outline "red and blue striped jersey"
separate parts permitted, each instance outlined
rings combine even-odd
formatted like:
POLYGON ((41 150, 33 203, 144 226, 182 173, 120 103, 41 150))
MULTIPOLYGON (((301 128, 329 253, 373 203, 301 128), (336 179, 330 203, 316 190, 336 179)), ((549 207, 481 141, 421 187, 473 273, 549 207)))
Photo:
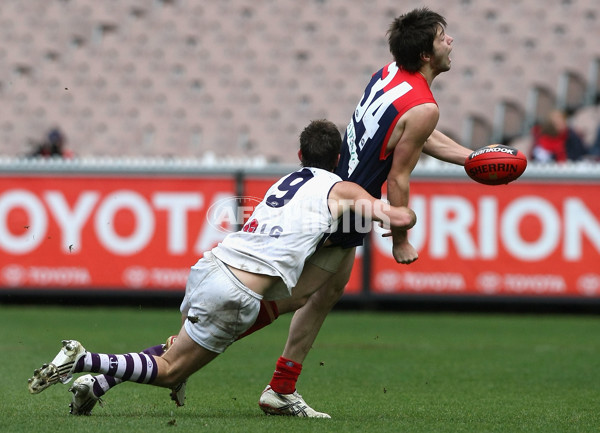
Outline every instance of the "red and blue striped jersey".
MULTIPOLYGON (((410 73, 398 68, 394 61, 384 67, 372 76, 345 132, 339 165, 335 171, 342 179, 357 183, 375 197, 380 199, 382 187, 391 169, 392 159, 386 151, 390 137, 399 118, 412 107, 426 103, 436 103, 425 77, 419 73, 410 73)), ((356 224, 350 224, 350 232, 342 226, 330 238, 334 245, 349 247, 361 245, 365 235, 364 230, 356 231, 356 224)), ((357 227, 364 227, 364 223, 360 222, 357 227)))

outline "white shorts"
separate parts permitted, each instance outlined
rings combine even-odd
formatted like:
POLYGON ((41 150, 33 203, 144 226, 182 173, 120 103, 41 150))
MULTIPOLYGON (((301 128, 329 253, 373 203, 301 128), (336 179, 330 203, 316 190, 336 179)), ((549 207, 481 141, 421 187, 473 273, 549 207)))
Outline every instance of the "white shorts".
POLYGON ((240 282, 222 262, 208 251, 191 269, 187 282, 185 295, 180 308, 181 313, 188 318, 184 324, 187 333, 196 343, 209 350, 217 353, 221 353, 255 322, 260 308, 261 296, 253 292, 240 282))

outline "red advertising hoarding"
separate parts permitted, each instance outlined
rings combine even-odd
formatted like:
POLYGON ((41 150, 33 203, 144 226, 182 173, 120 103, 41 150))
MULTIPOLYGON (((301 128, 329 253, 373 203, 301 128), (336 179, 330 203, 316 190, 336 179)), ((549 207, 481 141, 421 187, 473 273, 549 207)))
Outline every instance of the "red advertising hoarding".
POLYGON ((227 198, 233 196, 235 183, 232 177, 212 178, 130 177, 121 175, 116 177, 106 176, 0 177, 0 288, 22 288, 183 290, 189 269, 206 249, 210 248, 223 238, 225 232, 217 225, 207 223, 207 214, 214 203, 227 203, 227 198))
POLYGON ((381 237, 379 229, 373 235, 371 289, 378 293, 415 293, 465 295, 552 296, 600 296, 600 201, 596 199, 600 193, 600 184, 553 181, 533 182, 518 181, 511 184, 491 187, 469 182, 443 181, 420 181, 411 183, 411 206, 418 215, 418 222, 408 237, 419 252, 419 259, 409 266, 397 265, 391 256, 391 240, 381 237))
MULTIPOLYGON (((204 251, 215 245, 245 217, 277 176, 260 178, 246 177, 244 183, 244 200, 240 204, 234 176, 179 177, 162 175, 135 176, 115 175, 64 175, 40 176, 18 175, 0 177, 0 289, 149 290, 183 290, 189 269, 204 251)), ((600 297, 600 200, 600 183, 548 181, 518 181, 506 186, 491 187, 453 179, 432 180, 414 179, 411 185, 411 205, 420 219, 410 233, 410 240, 419 252, 419 260, 409 266, 396 264, 391 255, 391 239, 381 237, 381 231, 376 229, 371 236, 371 291, 380 294, 414 294, 600 297)), ((347 291, 348 295, 363 291, 361 248, 347 291)))

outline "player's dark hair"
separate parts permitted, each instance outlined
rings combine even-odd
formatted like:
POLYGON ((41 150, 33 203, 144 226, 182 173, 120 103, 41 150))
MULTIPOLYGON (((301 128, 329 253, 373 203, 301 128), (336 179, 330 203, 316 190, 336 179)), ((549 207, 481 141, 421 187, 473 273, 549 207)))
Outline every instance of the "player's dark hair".
POLYGON ((338 156, 340 152, 342 141, 340 133, 336 125, 330 121, 323 119, 319 120, 314 120, 304 129, 300 135, 300 148, 302 155, 301 165, 305 167, 310 167, 319 168, 331 171, 337 166, 338 156))
POLYGON ((446 28, 446 19, 439 14, 427 8, 418 8, 396 18, 392 23, 387 33, 390 51, 392 54, 398 67, 409 72, 417 72, 422 65, 421 54, 433 54, 433 44, 439 27, 446 28))

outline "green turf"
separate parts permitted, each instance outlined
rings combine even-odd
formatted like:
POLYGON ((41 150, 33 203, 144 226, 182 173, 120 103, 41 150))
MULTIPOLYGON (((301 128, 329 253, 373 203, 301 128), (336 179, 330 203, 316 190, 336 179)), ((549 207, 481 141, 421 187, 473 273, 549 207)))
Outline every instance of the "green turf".
POLYGON ((34 368, 53 358, 63 338, 80 339, 89 350, 112 353, 136 351, 157 343, 178 330, 178 310, 32 307, 0 306, 1 375, 0 396, 0 432, 144 432, 167 431, 213 432, 494 432, 600 432, 600 320, 596 317, 475 315, 335 312, 330 315, 304 367, 298 389, 312 406, 331 413, 332 420, 301 419, 264 416, 256 404, 259 394, 269 380, 286 335, 290 316, 281 317, 275 324, 233 345, 227 352, 189 380, 186 407, 175 408, 164 389, 127 382, 106 395, 104 408, 96 407, 91 417, 68 416, 69 386, 58 384, 37 395, 28 395, 26 383, 34 368))

